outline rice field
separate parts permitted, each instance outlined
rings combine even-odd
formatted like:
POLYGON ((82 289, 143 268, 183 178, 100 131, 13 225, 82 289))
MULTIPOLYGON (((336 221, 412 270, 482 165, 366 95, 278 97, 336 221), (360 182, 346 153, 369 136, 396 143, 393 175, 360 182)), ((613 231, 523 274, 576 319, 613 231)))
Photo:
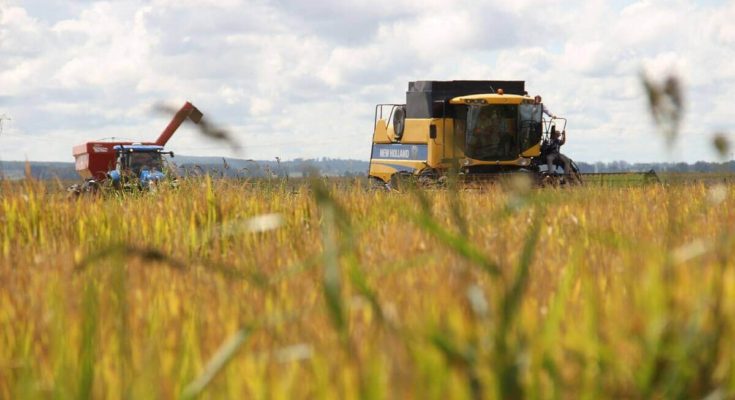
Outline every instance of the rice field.
POLYGON ((118 194, 69 200, 60 189, 32 181, 0 184, 0 399, 67 398, 145 399, 150 398, 354 399, 687 398, 735 398, 735 186, 731 184, 638 185, 630 187, 598 186, 538 190, 520 183, 476 189, 409 190, 401 194, 367 190, 362 180, 339 184, 323 178, 303 183, 230 181, 204 178, 183 181, 178 189, 162 189, 155 193, 118 194))

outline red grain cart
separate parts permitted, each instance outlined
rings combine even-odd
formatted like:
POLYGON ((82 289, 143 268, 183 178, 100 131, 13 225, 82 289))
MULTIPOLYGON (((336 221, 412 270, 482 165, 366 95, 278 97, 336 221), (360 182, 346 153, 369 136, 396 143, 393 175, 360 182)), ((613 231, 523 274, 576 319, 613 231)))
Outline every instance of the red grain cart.
MULTIPOLYGON (((122 145, 130 145, 134 143, 128 141, 124 142, 101 142, 95 141, 74 146, 73 150, 73 154, 75 158, 75 168, 82 178, 86 180, 93 180, 99 182, 106 180, 109 171, 115 168, 117 156, 113 146, 122 145)), ((198 109, 189 102, 186 102, 183 106, 174 116, 168 125, 162 132, 155 142, 144 142, 140 144, 164 146, 179 127, 187 118, 191 119, 194 123, 199 123, 203 115, 198 109)))

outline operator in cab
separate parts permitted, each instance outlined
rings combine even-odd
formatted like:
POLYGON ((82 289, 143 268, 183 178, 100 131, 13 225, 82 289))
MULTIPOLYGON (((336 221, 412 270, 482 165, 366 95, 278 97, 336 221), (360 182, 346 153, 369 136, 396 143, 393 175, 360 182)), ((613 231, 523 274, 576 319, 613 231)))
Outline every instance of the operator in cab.
POLYGON ((534 105, 540 105, 542 108, 542 112, 548 116, 553 119, 557 117, 555 115, 547 108, 545 104, 542 103, 542 98, 539 94, 534 97, 534 105))

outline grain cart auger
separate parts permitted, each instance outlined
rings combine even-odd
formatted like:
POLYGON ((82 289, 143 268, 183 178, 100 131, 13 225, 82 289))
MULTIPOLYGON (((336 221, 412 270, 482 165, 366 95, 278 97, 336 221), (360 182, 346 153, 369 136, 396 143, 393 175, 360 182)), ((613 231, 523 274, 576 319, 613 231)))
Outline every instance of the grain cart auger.
MULTIPOLYGON (((401 178, 413 177, 421 181, 439 181, 451 171, 457 171, 462 180, 492 179, 509 174, 518 173, 527 174, 540 184, 547 175, 556 176, 555 171, 546 171, 546 154, 542 154, 542 144, 550 134, 551 125, 543 117, 543 106, 527 95, 524 81, 409 81, 405 104, 377 104, 375 111, 373 137, 368 178, 378 186, 395 187, 401 178)), ((558 179, 563 183, 571 183, 573 179, 558 179)))
POLYGON ((164 146, 180 126, 187 118, 195 123, 199 123, 203 115, 197 108, 187 101, 174 116, 168 125, 161 133, 155 142, 146 142, 140 143, 113 141, 92 141, 74 147, 73 152, 76 170, 85 181, 81 184, 74 185, 69 188, 69 192, 76 195, 83 193, 96 192, 105 182, 116 188, 132 188, 147 189, 166 178, 163 155, 167 154, 173 157, 173 152, 164 152, 164 146))

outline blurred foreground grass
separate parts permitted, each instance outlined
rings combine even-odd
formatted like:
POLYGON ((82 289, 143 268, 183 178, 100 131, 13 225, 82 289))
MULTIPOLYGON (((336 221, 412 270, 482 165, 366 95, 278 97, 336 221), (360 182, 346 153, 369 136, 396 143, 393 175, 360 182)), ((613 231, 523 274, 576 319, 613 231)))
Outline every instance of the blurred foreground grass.
POLYGON ((692 184, 533 190, 492 188, 472 191, 445 190, 398 194, 366 191, 358 184, 336 187, 323 179, 295 188, 275 183, 249 186, 206 178, 184 182, 177 191, 70 201, 37 183, 0 183, 0 398, 303 398, 713 398, 735 398, 735 274, 735 186, 692 184))

